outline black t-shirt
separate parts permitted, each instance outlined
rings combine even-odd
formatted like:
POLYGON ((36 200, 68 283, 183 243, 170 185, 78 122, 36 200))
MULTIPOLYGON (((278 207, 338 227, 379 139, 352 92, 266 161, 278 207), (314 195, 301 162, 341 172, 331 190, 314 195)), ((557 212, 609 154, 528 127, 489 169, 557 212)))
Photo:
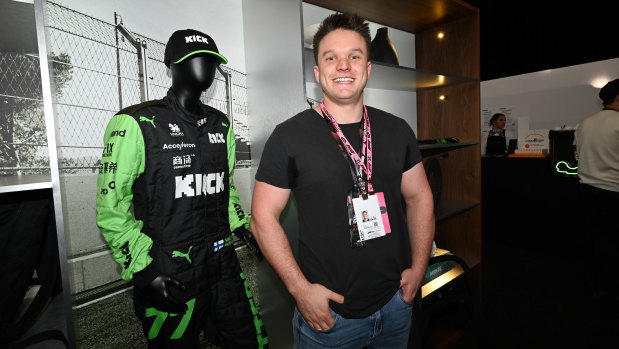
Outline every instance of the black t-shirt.
MULTIPOLYGON (((357 318, 369 316, 388 302, 399 288, 401 272, 412 264, 404 204, 401 192, 402 174, 421 161, 421 157, 414 132, 404 120, 375 108, 367 107, 371 129, 373 153, 372 184, 375 192, 383 192, 385 199, 392 232, 385 236, 367 241, 365 247, 351 248, 348 224, 347 197, 353 185, 350 167, 332 136, 328 124, 314 109, 308 109, 279 124, 267 141, 255 179, 282 188, 291 189, 297 202, 299 218, 299 234, 298 263, 306 278, 344 296, 345 304, 330 303, 331 308, 344 317, 357 318)), ((344 134, 356 151, 360 149, 359 123, 340 125, 344 134)))

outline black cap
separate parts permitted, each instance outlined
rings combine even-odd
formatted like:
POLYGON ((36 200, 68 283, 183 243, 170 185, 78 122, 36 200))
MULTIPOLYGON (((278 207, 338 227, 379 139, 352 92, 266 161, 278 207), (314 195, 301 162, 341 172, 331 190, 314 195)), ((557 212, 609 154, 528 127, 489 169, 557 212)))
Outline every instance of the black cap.
POLYGON ((615 79, 615 80, 609 82, 600 90, 599 95, 603 102, 603 105, 607 105, 612 103, 617 95, 619 94, 619 79, 615 79))
POLYGON ((226 64, 228 61, 224 56, 220 54, 214 40, 208 35, 193 29, 177 30, 170 37, 166 46, 164 56, 164 62, 168 67, 172 64, 177 64, 194 54, 205 53, 213 55, 220 63, 226 64))

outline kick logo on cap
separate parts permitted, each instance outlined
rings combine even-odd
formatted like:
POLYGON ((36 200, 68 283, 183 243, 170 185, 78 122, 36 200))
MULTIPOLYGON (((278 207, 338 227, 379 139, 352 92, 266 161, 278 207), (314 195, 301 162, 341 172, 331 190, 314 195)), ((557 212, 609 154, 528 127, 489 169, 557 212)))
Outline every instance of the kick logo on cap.
POLYGON ((192 35, 190 36, 186 36, 185 39, 186 43, 197 42, 202 42, 208 44, 208 38, 198 35, 192 35))

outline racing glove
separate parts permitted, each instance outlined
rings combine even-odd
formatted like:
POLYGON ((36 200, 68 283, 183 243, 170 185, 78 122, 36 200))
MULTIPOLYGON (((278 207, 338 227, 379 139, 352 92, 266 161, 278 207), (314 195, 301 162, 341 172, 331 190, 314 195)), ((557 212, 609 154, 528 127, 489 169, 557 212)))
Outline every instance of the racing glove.
POLYGON ((234 235, 237 236, 256 257, 260 262, 263 258, 263 255, 255 239, 249 230, 242 226, 234 230, 234 235))
POLYGON ((187 305, 173 297, 170 291, 170 287, 175 287, 183 291, 186 291, 186 286, 174 278, 168 275, 159 273, 152 268, 152 263, 143 270, 134 274, 134 283, 144 297, 158 310, 176 314, 184 314, 187 310, 187 305))

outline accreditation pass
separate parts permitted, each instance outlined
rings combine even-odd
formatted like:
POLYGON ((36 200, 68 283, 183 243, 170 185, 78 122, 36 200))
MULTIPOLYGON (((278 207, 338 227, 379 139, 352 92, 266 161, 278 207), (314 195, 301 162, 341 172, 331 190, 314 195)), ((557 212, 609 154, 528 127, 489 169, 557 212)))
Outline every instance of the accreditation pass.
POLYGON ((382 192, 370 195, 365 200, 361 197, 353 199, 353 205, 358 228, 360 241, 365 241, 384 236, 391 232, 383 194, 382 192))

